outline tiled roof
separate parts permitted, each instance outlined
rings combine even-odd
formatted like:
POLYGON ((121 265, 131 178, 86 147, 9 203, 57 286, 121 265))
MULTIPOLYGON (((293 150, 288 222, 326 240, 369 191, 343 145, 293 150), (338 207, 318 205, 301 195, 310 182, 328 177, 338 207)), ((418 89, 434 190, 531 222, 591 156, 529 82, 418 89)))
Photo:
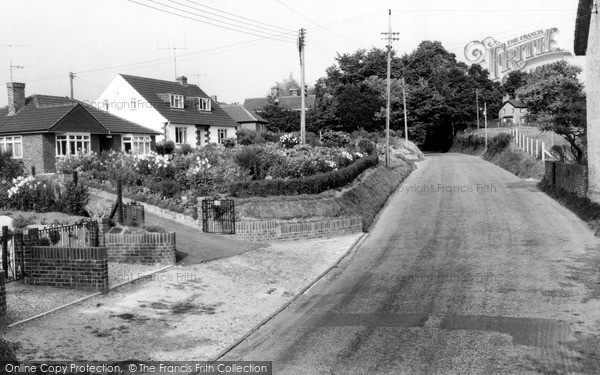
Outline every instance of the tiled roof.
POLYGON ((522 102, 515 99, 511 99, 509 100, 504 102, 502 106, 506 105, 508 103, 512 105, 513 107, 518 108, 527 108, 527 105, 522 102))
MULTIPOLYGON (((282 96, 277 98, 280 105, 286 109, 295 110, 301 110, 301 96, 282 96)), ((249 98, 244 100, 244 107, 251 111, 261 111, 268 103, 268 98, 249 98)), ((316 99, 316 95, 307 95, 305 102, 305 106, 308 110, 313 107, 316 99)))
POLYGON ((25 107, 12 116, 8 116, 8 107, 4 107, 0 109, 0 134, 21 134, 45 132, 49 130, 72 112, 76 108, 81 108, 89 113, 93 118, 97 120, 102 129, 101 133, 116 133, 125 134, 129 133, 160 134, 153 130, 115 116, 91 106, 78 101, 63 97, 40 95, 35 95, 27 97, 25 107))
POLYGON ((579 0, 575 29, 574 44, 574 51, 576 55, 585 55, 587 50, 587 46, 590 23, 592 9, 592 0, 579 0))
POLYGON ((149 103, 164 117, 171 123, 181 124, 235 127, 238 125, 221 107, 218 103, 211 99, 211 111, 200 111, 194 107, 190 107, 182 109, 172 109, 169 103, 164 100, 161 95, 169 94, 182 95, 185 97, 195 97, 210 98, 197 85, 191 84, 187 84, 183 85, 176 81, 168 81, 122 74, 120 75, 149 103))
POLYGON ((224 105, 222 107, 229 116, 239 123, 244 123, 253 122, 266 124, 269 122, 263 118, 255 113, 248 110, 243 106, 239 105, 224 105))

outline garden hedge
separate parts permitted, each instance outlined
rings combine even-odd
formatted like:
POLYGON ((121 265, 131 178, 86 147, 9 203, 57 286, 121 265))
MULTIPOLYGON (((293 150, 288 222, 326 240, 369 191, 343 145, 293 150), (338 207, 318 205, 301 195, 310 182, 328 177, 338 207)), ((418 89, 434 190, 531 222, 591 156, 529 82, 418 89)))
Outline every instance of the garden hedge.
POLYGON ((359 159, 355 162, 344 168, 299 179, 295 179, 281 180, 281 179, 240 182, 232 183, 229 188, 230 195, 236 197, 251 197, 253 196, 262 197, 283 195, 317 194, 330 189, 339 188, 345 186, 354 180, 360 174, 367 169, 377 165, 379 160, 377 155, 371 155, 359 159))

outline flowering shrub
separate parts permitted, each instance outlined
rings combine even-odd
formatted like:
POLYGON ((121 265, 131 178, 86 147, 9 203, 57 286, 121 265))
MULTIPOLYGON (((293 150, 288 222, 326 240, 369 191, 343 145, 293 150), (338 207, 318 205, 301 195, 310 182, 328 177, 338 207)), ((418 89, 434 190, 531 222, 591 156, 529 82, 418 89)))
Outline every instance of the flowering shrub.
POLYGON ((344 147, 350 143, 350 136, 348 133, 341 131, 333 131, 329 130, 331 131, 326 131, 322 133, 321 140, 322 143, 327 146, 340 147, 344 147))
POLYGON ((292 134, 285 134, 280 137, 280 142, 284 147, 288 148, 292 148, 297 145, 301 144, 301 139, 298 137, 292 134))

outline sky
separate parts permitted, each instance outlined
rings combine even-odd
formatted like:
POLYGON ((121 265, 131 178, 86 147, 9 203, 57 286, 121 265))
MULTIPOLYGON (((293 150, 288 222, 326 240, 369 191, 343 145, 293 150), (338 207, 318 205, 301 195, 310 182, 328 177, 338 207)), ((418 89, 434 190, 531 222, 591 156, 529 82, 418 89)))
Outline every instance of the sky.
MULTIPOLYGON (((538 30, 556 27, 559 31, 554 37, 557 47, 572 52, 578 0, 399 0, 137 0, 2 0, 0 6, 0 81, 10 82, 12 65, 12 81, 26 83, 26 95, 39 94, 69 96, 69 72, 75 73, 74 94, 76 99, 94 102, 117 73, 171 80, 183 75, 222 102, 243 103, 245 98, 266 96, 275 82, 281 82, 291 76, 300 81, 300 67, 297 43, 298 30, 306 29, 306 83, 312 85, 334 64, 337 54, 352 53, 360 49, 385 48, 382 32, 387 32, 391 9, 391 31, 399 33, 392 49, 399 55, 413 52, 423 40, 440 41, 444 47, 466 63, 464 48, 471 41, 492 37, 501 42, 538 30)), ((584 67, 585 57, 573 57, 570 62, 584 67)), ((0 107, 7 105, 6 89, 0 92, 0 107)))

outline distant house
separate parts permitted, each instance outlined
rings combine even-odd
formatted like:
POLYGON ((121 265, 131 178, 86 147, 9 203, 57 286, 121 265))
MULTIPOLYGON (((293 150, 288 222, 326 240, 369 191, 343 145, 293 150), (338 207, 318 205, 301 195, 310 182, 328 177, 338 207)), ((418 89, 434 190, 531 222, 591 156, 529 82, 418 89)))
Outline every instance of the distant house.
POLYGON ((233 119, 240 125, 238 129, 244 129, 258 131, 266 130, 266 126, 269 122, 257 114, 250 111, 241 105, 223 105, 222 107, 229 116, 233 119))
POLYGON ((579 0, 575 29, 574 48, 575 55, 586 56, 585 84, 586 88, 587 114, 587 136, 588 180, 588 198, 595 202, 600 202, 600 20, 599 7, 597 3, 591 0, 579 0))
MULTIPOLYGON (((284 108, 296 111, 300 111, 302 107, 301 102, 301 97, 299 94, 299 89, 290 89, 290 96, 280 96, 277 90, 273 94, 274 101, 284 108)), ((269 102, 268 97, 263 97, 261 98, 251 98, 245 99, 243 106, 250 111, 257 113, 260 113, 269 102)), ((316 100, 316 95, 306 95, 305 102, 305 107, 307 111, 313 108, 316 100)))
POLYGON ((118 74, 99 97, 97 104, 111 113, 126 119, 148 127, 160 133, 156 140, 173 140, 177 147, 186 144, 193 146, 204 146, 210 143, 220 143, 226 138, 235 137, 238 124, 222 109, 220 105, 206 94, 197 85, 188 84, 185 76, 178 77, 176 81, 168 81, 128 75, 118 74))
POLYGON ((110 114, 83 102, 63 97, 40 95, 25 96, 25 83, 12 82, 7 84, 8 92, 8 105, 0 109, 0 152, 11 152, 14 158, 21 159, 28 170, 33 166, 37 173, 54 173, 57 158, 73 155, 86 154, 92 151, 98 153, 107 150, 123 150, 143 153, 150 152, 154 145, 154 138, 158 133, 150 129, 110 114))
POLYGON ((502 123, 509 126, 516 125, 524 125, 526 122, 526 115, 528 114, 527 107, 524 103, 517 99, 510 99, 507 94, 503 99, 503 103, 501 108, 499 111, 499 118, 502 123))

